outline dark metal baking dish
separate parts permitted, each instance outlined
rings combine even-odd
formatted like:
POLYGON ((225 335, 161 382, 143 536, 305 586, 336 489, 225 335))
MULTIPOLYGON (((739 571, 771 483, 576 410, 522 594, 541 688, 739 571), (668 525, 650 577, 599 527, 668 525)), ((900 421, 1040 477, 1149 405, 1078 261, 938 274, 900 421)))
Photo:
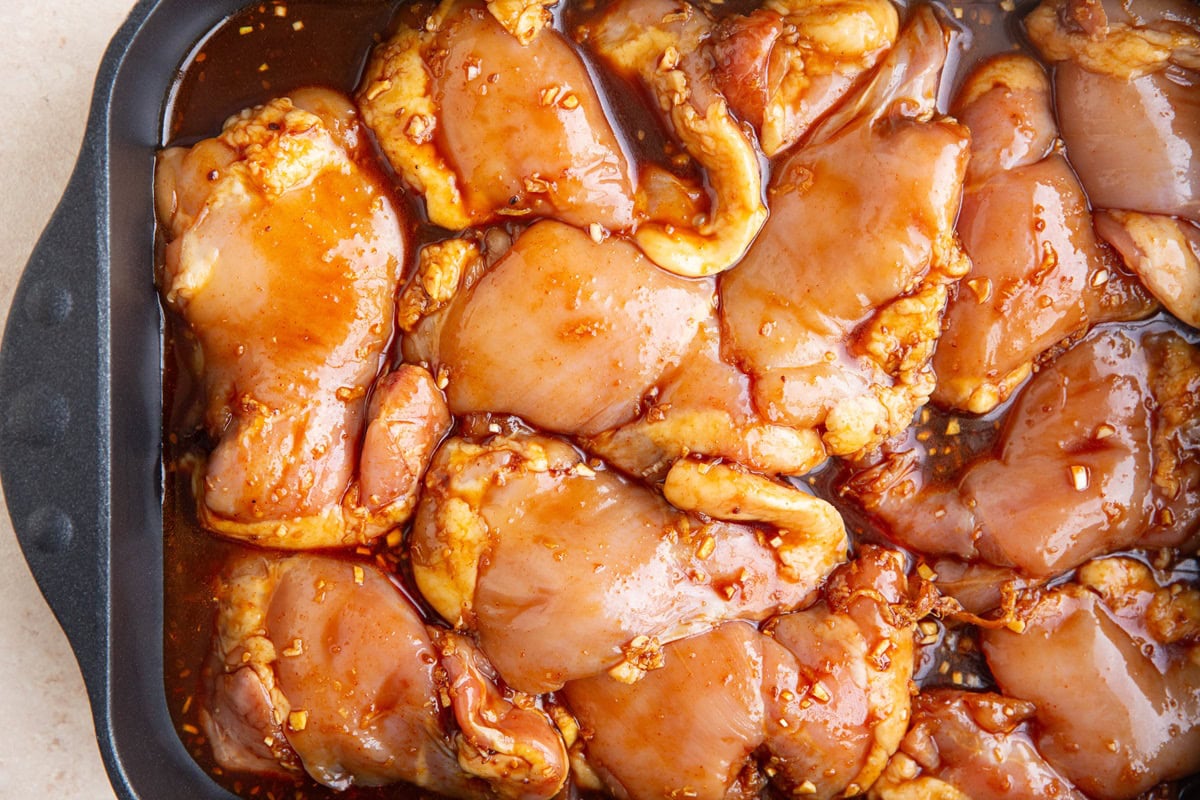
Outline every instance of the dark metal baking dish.
POLYGON ((0 355, 0 475, 16 535, 40 587, 72 644, 87 687, 102 755, 117 794, 124 798, 233 798, 199 769, 175 733, 164 693, 161 423, 162 417, 161 318, 152 282, 154 221, 152 203, 153 154, 160 141, 166 99, 180 64, 196 41, 246 0, 145 0, 137 5, 112 41, 100 67, 82 149, 65 193, 27 264, 14 297, 0 355))
POLYGON ((117 795, 123 798, 236 798, 205 773, 183 746, 167 705, 164 662, 162 399, 162 316, 152 281, 154 250, 153 172, 155 151, 162 142, 167 104, 181 66, 202 36, 245 5, 246 0, 141 0, 112 41, 100 67, 82 149, 64 195, 27 264, 15 294, 0 353, 0 478, 19 543, 40 587, 72 645, 87 687, 102 755, 117 795))

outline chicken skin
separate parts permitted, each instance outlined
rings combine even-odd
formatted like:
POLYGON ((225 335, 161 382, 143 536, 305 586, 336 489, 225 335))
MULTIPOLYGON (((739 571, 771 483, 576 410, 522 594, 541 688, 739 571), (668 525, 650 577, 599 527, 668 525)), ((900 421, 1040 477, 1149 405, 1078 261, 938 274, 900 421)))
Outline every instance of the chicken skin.
POLYGON ((345 98, 325 90, 309 90, 236 115, 220 135, 187 149, 171 148, 159 155, 156 192, 159 218, 168 244, 159 287, 167 307, 182 318, 193 367, 202 385, 204 426, 216 446, 192 470, 201 524, 225 535, 288 548, 327 547, 363 542, 402 523, 412 510, 422 468, 450 422, 441 394, 425 370, 406 366, 372 391, 390 342, 396 290, 404 267, 406 245, 400 218, 384 182, 365 161, 366 144, 354 111, 345 98))

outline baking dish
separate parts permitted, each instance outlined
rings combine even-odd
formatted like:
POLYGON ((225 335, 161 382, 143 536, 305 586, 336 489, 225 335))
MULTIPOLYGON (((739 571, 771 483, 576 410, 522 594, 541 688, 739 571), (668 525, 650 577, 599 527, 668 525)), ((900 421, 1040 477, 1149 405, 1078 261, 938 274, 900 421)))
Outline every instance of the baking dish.
POLYGON ((241 3, 212 3, 199 8, 183 2, 140 3, 114 40, 102 65, 83 150, 63 201, 39 243, 18 289, 0 360, 0 403, 6 417, 0 432, 0 470, 19 539, 37 579, 76 650, 92 702, 102 753, 118 794, 124 797, 230 797, 196 766, 175 735, 163 692, 161 467, 162 372, 161 327, 156 296, 147 278, 152 272, 151 154, 162 140, 164 107, 178 66, 195 41, 241 3))
POLYGON ((161 484, 161 318, 152 282, 153 237, 152 182, 153 154, 160 141, 165 100, 183 57, 203 33, 243 4, 237 0, 145 2, 138 3, 112 41, 101 64, 81 152, 62 199, 29 260, 16 291, 0 355, 0 474, 15 532, 37 582, 72 644, 87 687, 101 752, 117 795, 123 798, 232 797, 203 773, 175 734, 164 695, 161 484))

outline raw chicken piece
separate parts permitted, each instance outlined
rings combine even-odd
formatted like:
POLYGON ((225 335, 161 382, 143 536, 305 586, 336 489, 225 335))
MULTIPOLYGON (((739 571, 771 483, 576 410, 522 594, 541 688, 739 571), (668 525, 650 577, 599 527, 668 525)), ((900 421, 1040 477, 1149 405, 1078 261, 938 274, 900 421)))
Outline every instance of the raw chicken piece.
POLYGON ((1030 726, 1036 711, 1034 704, 991 693, 973 693, 955 690, 936 689, 922 692, 913 701, 912 723, 899 748, 869 795, 875 800, 1019 800, 1025 798, 1061 798, 1065 800, 1086 799, 1043 758, 1035 747, 1030 726))
POLYGON ((1044 58, 1055 65, 1055 103, 1068 155, 1094 207, 1176 216, 1200 222, 1200 10, 1187 0, 1045 0, 1025 20, 1026 33, 1044 58))
POLYGON ((322 784, 337 789, 407 782, 453 797, 471 798, 492 795, 513 800, 547 800, 557 794, 567 776, 566 748, 549 718, 528 698, 500 691, 480 653, 463 637, 424 625, 414 607, 386 575, 374 567, 321 556, 248 554, 234 559, 221 577, 216 594, 220 604, 214 648, 208 667, 209 695, 202 719, 218 764, 227 769, 294 774, 302 768, 322 784))
POLYGON ((1036 375, 1015 400, 994 451, 984 452, 946 480, 934 479, 924 458, 924 448, 914 443, 886 455, 882 462, 849 479, 842 491, 858 500, 896 540, 917 551, 1015 568, 1023 576, 1043 580, 1073 568, 1093 556, 1132 546, 1179 546, 1196 532, 1200 508, 1200 351, 1169 330, 1151 326, 1125 332, 1101 327, 1036 375))
POLYGON ((650 259, 663 268, 680 275, 696 277, 719 273, 737 263, 761 228, 768 214, 762 200, 762 179, 755 147, 732 115, 717 85, 711 41, 713 22, 703 11, 684 0, 617 0, 587 32, 586 42, 620 74, 640 80, 655 98, 671 130, 686 152, 703 167, 711 192, 709 213, 698 213, 693 223, 681 225, 656 221, 641 223, 634 237, 650 259))
POLYGON ((802 613, 781 616, 769 623, 767 631, 790 654, 766 683, 767 773, 778 786, 792 793, 827 798, 858 795, 874 783, 904 736, 910 716, 916 618, 923 613, 911 598, 902 554, 873 546, 863 546, 857 558, 834 573, 824 591, 824 602, 802 613))
POLYGON ((195 368, 202 383, 205 427, 217 446, 193 471, 200 523, 222 534, 288 548, 339 546, 367 540, 403 522, 412 510, 422 468, 450 422, 443 400, 427 372, 407 366, 370 391, 381 370, 392 330, 391 319, 406 248, 399 220, 383 180, 364 162, 368 152, 351 105, 342 97, 325 90, 308 90, 232 117, 219 137, 160 153, 156 178, 156 202, 167 245, 159 287, 167 307, 182 316, 195 368), (367 444, 359 458, 365 429, 367 444))
POLYGON ((757 128, 763 153, 772 157, 800 141, 811 126, 851 90, 857 78, 872 68, 896 39, 899 21, 895 6, 888 0, 768 0, 762 8, 746 16, 736 15, 721 20, 715 33, 716 80, 734 112, 757 128))
POLYGON ((1123 211, 1100 211, 1095 216, 1096 232, 1117 249, 1124 261, 1150 291, 1171 313, 1192 327, 1200 328, 1200 225, 1176 218, 1123 211))
POLYGON ((1200 9, 1185 0, 1132 0, 1120 4, 1111 0, 1046 0, 1025 19, 1029 36, 1047 60, 1055 64, 1055 101, 1068 155, 1095 208, 1114 210, 1097 216, 1097 232, 1119 250, 1127 265, 1168 309, 1190 325, 1200 325, 1200 235, 1195 231, 1200 219, 1200 9))
POLYGON ((561 734, 535 698, 513 691, 500 691, 494 669, 482 651, 467 636, 431 628, 440 654, 439 666, 445 673, 445 686, 439 685, 443 704, 448 700, 458 731, 453 737, 459 765, 468 775, 485 780, 492 794, 504 800, 545 800, 561 796, 569 771, 568 757, 561 734))
MULTIPOLYGON (((519 433, 475 443, 456 437, 443 444, 429 473, 411 537, 410 554, 416 584, 435 610, 457 627, 477 631, 481 645, 509 686, 532 693, 555 690, 567 681, 607 671, 619 680, 633 681, 662 665, 662 645, 733 619, 759 620, 810 601, 825 575, 845 557, 846 540, 841 520, 828 504, 787 486, 756 484, 751 476, 734 486, 754 492, 746 503, 758 503, 772 519, 762 527, 708 520, 673 509, 657 494, 586 462, 564 440, 519 433), (787 519, 791 527, 783 531, 774 520, 787 519)), ((696 490, 689 496, 713 512, 722 500, 707 483, 681 475, 683 488, 696 490)))
POLYGON ((819 432, 828 453, 848 456, 865 452, 906 427, 934 387, 929 361, 937 339, 948 287, 970 266, 958 249, 953 227, 967 158, 968 132, 952 120, 932 120, 937 79, 946 55, 946 36, 930 9, 922 6, 871 79, 818 126, 808 144, 782 164, 772 184, 772 216, 745 259, 719 279, 726 354, 751 376, 754 405, 768 422, 819 432))
POLYGON ((726 459, 766 474, 803 475, 825 460, 825 450, 816 431, 768 423, 756 411, 751 400, 749 379, 739 370, 721 359, 719 324, 714 310, 697 338, 693 351, 685 357, 675 372, 660 385, 645 412, 634 422, 583 440, 584 448, 629 473, 653 481, 661 480, 676 460, 689 454, 726 459))
POLYGON ((968 78, 955 102, 954 113, 972 131, 972 157, 957 227, 973 267, 949 305, 933 364, 939 380, 933 399, 940 404, 981 414, 993 409, 1032 373, 1034 361, 1051 346, 1106 319, 1144 315, 1153 309, 1149 302, 1124 302, 1115 290, 1119 281, 1133 282, 1121 274, 1117 260, 1096 239, 1086 198, 1066 159, 1053 148, 1056 134, 1049 81, 1036 61, 1021 55, 1003 55, 987 61, 968 78))
POLYGON ((765 739, 764 651, 782 649, 746 622, 728 622, 708 633, 668 644, 664 649, 664 666, 631 686, 602 675, 569 682, 562 691, 581 728, 583 758, 610 793, 625 800, 651 800, 686 796, 698 800, 714 800, 741 796, 739 782, 754 790, 762 785, 748 763, 765 739), (749 780, 739 780, 745 772, 750 772, 749 780))
POLYGON ((485 412, 514 414, 547 431, 591 435, 635 418, 644 395, 689 352, 702 323, 712 315, 715 289, 711 280, 686 280, 657 269, 630 243, 615 237, 597 242, 579 230, 559 222, 543 221, 523 231, 494 265, 484 271, 478 248, 469 243, 443 243, 423 262, 417 278, 401 300, 401 309, 415 307, 414 317, 425 313, 403 344, 409 361, 424 361, 447 379, 448 404, 454 414, 485 412))
POLYGON ((862 793, 872 783, 898 745, 907 725, 913 658, 913 630, 902 558, 896 553, 867 546, 860 559, 837 570, 831 578, 823 602, 806 611, 786 615, 771 622, 765 635, 744 622, 730 622, 708 633, 666 646, 663 667, 630 686, 601 675, 568 683, 563 694, 579 722, 587 763, 617 796, 643 800, 684 796, 715 800, 760 788, 766 775, 788 794, 825 798, 862 793))
POLYGON ((1039 598, 1025 617, 1027 627, 1021 635, 1007 630, 984 631, 982 648, 998 685, 1008 695, 1030 701, 1036 708, 1036 745, 1045 760, 1094 800, 1131 800, 1160 782, 1188 776, 1200 762, 1200 589, 1184 585, 1160 586, 1144 563, 1124 558, 1094 562, 1080 571, 1077 584, 1068 584, 1039 598))
POLYGON ((446 0, 422 21, 401 25, 395 35, 373 53, 357 96, 363 114, 391 164, 425 200, 429 220, 450 230, 494 221, 504 215, 552 216, 584 228, 593 223, 608 229, 627 229, 633 222, 633 188, 627 159, 609 124, 586 67, 564 37, 551 27, 537 32, 544 23, 545 4, 496 0, 487 6, 468 0, 446 0))

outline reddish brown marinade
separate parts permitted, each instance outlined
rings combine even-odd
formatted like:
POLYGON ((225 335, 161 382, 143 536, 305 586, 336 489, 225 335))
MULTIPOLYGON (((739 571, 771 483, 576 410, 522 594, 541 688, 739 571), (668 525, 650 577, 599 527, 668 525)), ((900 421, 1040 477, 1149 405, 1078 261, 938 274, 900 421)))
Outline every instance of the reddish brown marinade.
MULTIPOLYGON (((909 588, 899 589, 901 596, 893 605, 902 611, 888 619, 888 630, 912 631, 916 642, 912 681, 930 694, 919 707, 921 726, 947 725, 945 735, 969 735, 981 712, 956 691, 1001 692, 1011 699, 1021 696, 991 672, 985 654, 1012 645, 1005 638, 1022 612, 1052 627, 1062 606, 1075 613, 1076 604, 1105 626, 1119 610, 1110 613, 1097 602, 1079 600, 1075 584, 1086 559, 1115 550, 1130 556, 1128 563, 1152 566, 1171 583, 1196 586, 1199 572, 1195 556, 1195 536, 1173 536, 1180 519, 1194 530, 1200 504, 1200 466, 1180 478, 1183 488, 1174 494, 1150 488, 1136 498, 1141 516, 1123 523, 1127 527, 1110 536, 1102 522, 1071 519, 1056 523, 1049 512, 1041 517, 1051 527, 1073 525, 1097 532, 1097 541, 1118 543, 1113 548, 1093 543, 1083 534, 1062 546, 1067 552, 1060 559, 1047 555, 1025 560, 1002 535, 979 531, 1002 523, 990 518, 969 489, 971 471, 996 480, 1004 479, 1009 449, 1022 457, 1041 457, 1025 431, 1040 424, 1019 391, 1006 385, 982 414, 945 409, 956 404, 933 393, 932 371, 925 362, 914 369, 887 362, 876 363, 867 377, 831 377, 854 359, 864 362, 869 340, 876 333, 882 340, 890 335, 886 323, 853 335, 847 331, 865 326, 866 313, 854 305, 863 299, 852 292, 837 302, 798 311, 793 326, 783 331, 798 342, 789 352, 737 348, 730 330, 741 325, 743 340, 760 331, 762 286, 739 287, 735 278, 713 276, 707 266, 690 271, 692 262, 655 264, 655 240, 624 226, 636 215, 674 236, 676 229, 737 209, 739 200, 719 195, 726 187, 709 175, 701 148, 689 150, 689 134, 720 138, 709 129, 698 133, 687 127, 686 114, 664 123, 659 108, 668 105, 635 70, 620 68, 625 51, 611 43, 629 35, 607 12, 613 4, 596 0, 563 0, 553 10, 550 30, 560 32, 579 80, 590 80, 599 89, 594 112, 608 118, 614 130, 587 145, 610 174, 605 186, 619 185, 629 174, 640 173, 639 190, 661 190, 655 199, 622 197, 630 205, 604 209, 612 231, 597 226, 572 231, 560 223, 529 224, 520 217, 530 212, 576 223, 576 198, 529 199, 543 191, 538 186, 514 189, 507 203, 493 187, 484 195, 468 191, 461 210, 472 225, 491 225, 487 238, 477 237, 475 251, 465 250, 463 271, 497 268, 472 289, 478 306, 493 306, 509 296, 495 289, 496 299, 485 294, 494 284, 527 282, 549 297, 555 292, 573 292, 584 298, 592 284, 582 281, 577 287, 563 276, 579 277, 574 262, 561 274, 521 260, 525 250, 556 246, 577 259, 607 265, 614 258, 636 259, 637 268, 649 270, 653 281, 635 278, 640 306, 621 309, 622 324, 630 327, 671 319, 673 339, 648 358, 644 351, 659 345, 643 334, 638 351, 625 357, 645 360, 633 372, 638 384, 614 384, 586 399, 598 406, 568 403, 560 407, 511 386, 495 388, 504 376, 484 375, 473 383, 465 380, 448 393, 452 428, 431 426, 430 448, 445 435, 455 446, 443 447, 441 457, 469 476, 472 470, 501 476, 496 485, 515 487, 538 481, 512 465, 536 462, 540 456, 554 461, 553 468, 580 481, 594 481, 594 468, 603 474, 599 480, 618 502, 606 499, 603 513, 590 514, 603 522, 604 517, 639 514, 653 521, 644 524, 677 530, 676 552, 657 552, 641 574, 630 566, 628 582, 645 581, 649 586, 670 570, 676 579, 694 581, 697 565, 714 550, 706 538, 709 530, 736 543, 722 546, 739 558, 770 560, 762 543, 778 532, 786 532, 787 522, 771 516, 778 509, 744 509, 736 497, 724 504, 709 498, 690 503, 689 484, 671 486, 678 474, 669 464, 689 452, 688 446, 673 451, 657 438, 693 426, 697 417, 688 416, 706 403, 720 408, 719 423, 744 440, 730 446, 729 437, 694 443, 690 452, 703 454, 730 471, 724 475, 736 483, 749 474, 724 465, 738 461, 757 471, 785 479, 770 485, 776 488, 789 481, 840 511, 849 538, 849 553, 865 555, 850 568, 797 577, 794 563, 760 570, 765 575, 757 589, 738 583, 745 579, 746 568, 725 583, 727 606, 738 613, 722 618, 707 605, 673 627, 664 625, 662 635, 678 639, 706 632, 725 620, 721 636, 753 640, 757 659, 776 670, 796 669, 780 665, 777 632, 817 625, 806 621, 847 613, 852 601, 837 595, 837 588, 862 578, 854 571, 871 559, 882 559, 874 544, 901 550, 904 563, 887 565, 889 570, 907 570, 909 588), (895 509, 915 498, 932 514, 930 528, 944 536, 936 547, 915 524, 897 521, 895 509), (894 392, 876 407, 864 411, 856 381, 874 382, 894 392), (534 433, 512 414, 532 415, 521 403, 544 404, 552 410, 534 433), (873 414, 874 434, 842 429, 843 418, 855 413, 873 414), (496 437, 506 449, 507 462, 487 461, 497 454, 473 451, 474 442, 496 437), (491 409, 468 390, 482 385, 484 397, 508 397, 513 407, 491 409), (834 393, 839 401, 823 406, 809 402, 806 391, 814 386, 834 393), (785 363, 795 352, 817 351, 816 364, 785 363), (823 354, 825 327, 838 329, 838 341, 823 354), (579 438, 569 445, 553 437, 575 433, 579 438), (635 239, 648 256, 633 256, 635 239), (740 296, 751 296, 752 303, 737 309, 740 296), (760 448, 737 448, 753 437, 760 448), (585 459, 574 449, 576 443, 594 458, 585 459), (933 601, 935 584, 945 598, 933 601), (960 530, 952 526, 957 516, 965 521, 960 530), (1038 586, 1023 598, 1017 591, 1038 586), (780 610, 800 612, 773 617, 780 610), (663 502, 659 491, 680 511, 663 502), (647 505, 654 513, 635 511, 647 505)), ((304 777, 297 768, 289 778, 223 770, 214 757, 201 714, 210 693, 214 621, 218 613, 218 575, 241 554, 255 551, 256 545, 214 535, 199 521, 210 510, 199 508, 192 470, 219 445, 210 432, 215 428, 204 419, 204 387, 193 373, 195 336, 173 311, 168 312, 164 339, 164 464, 165 599, 164 663, 167 699, 179 736, 192 756, 221 785, 243 798, 346 798, 427 797, 432 792, 407 786, 351 787, 339 792, 304 777)), ((364 90, 364 71, 372 49, 406 26, 417 28, 432 8, 382 2, 282 2, 281 0, 251 6, 221 22, 192 49, 180 71, 169 98, 163 129, 163 147, 190 146, 217 133, 231 116, 307 87, 325 87, 350 97, 364 90)), ((1097 287, 1095 323, 1103 323, 1089 333, 1074 321, 1067 337, 1031 361, 1031 365, 1013 384, 1031 387, 1029 394, 1046 401, 1055 393, 1045 386, 1056 373, 1051 363, 1062 351, 1079 353, 1095 347, 1097 360, 1128 365, 1129 375, 1098 372, 1115 386, 1110 406, 1124 410, 1135 431, 1124 439, 1115 431, 1090 432, 1103 443, 1079 444, 1073 451, 1078 457, 1068 468, 1068 478, 1081 494, 1111 466, 1116 481, 1142 486, 1127 476, 1140 470, 1148 475, 1173 431, 1187 429, 1187 419, 1162 422, 1168 432, 1155 440, 1150 431, 1160 429, 1159 411, 1128 410, 1138 388, 1155 398, 1169 396, 1163 415, 1196 408, 1176 395, 1188 392, 1160 376, 1137 353, 1172 353, 1186 360, 1172 342, 1183 341, 1192 347, 1200 345, 1200 334, 1154 306, 1154 300, 1119 268, 1115 250, 1098 243, 1098 259, 1116 276, 1107 288, 1097 287)), ((811 107, 817 109, 813 128, 804 133, 799 150, 821 154, 815 162, 832 169, 845 161, 836 142, 847 140, 884 142, 880 149, 924 148, 916 174, 957 175, 968 184, 967 206, 979 199, 969 194, 974 177, 967 166, 970 140, 965 128, 939 116, 934 125, 927 117, 951 112, 969 71, 995 54, 1035 54, 1019 25, 1033 1, 1016 10, 1010 1, 935 4, 937 19, 951 33, 941 81, 930 84, 929 108, 888 110, 887 115, 843 112, 835 105, 842 96, 858 98, 864 105, 885 105, 887 88, 882 98, 849 79, 817 84, 811 107)), ((395 368, 398 376, 402 362, 427 363, 429 384, 444 389, 444 371, 493 348, 495 361, 503 360, 505 347, 494 348, 493 320, 477 321, 479 343, 466 334, 473 330, 463 323, 475 308, 457 299, 415 296, 411 288, 436 272, 422 272, 441 266, 418 258, 423 246, 452 238, 448 229, 433 223, 425 202, 403 186, 413 180, 388 160, 387 146, 364 128, 365 142, 353 146, 353 167, 380 189, 378 202, 395 209, 403 243, 396 248, 403 253, 399 271, 410 287, 399 294, 400 328, 376 343, 377 377, 364 379, 381 398, 380 383, 371 383, 395 368), (410 327, 404 322, 406 310, 425 302, 410 327), (445 322, 460 326, 446 334, 445 322)), ((502 601, 517 605, 514 618, 522 613, 523 571, 544 561, 553 569, 553 556, 523 562, 498 550, 487 552, 517 577, 497 589, 483 581, 474 595, 456 595, 443 584, 439 570, 452 568, 420 548, 421 537, 409 552, 409 531, 414 525, 388 530, 383 522, 372 522, 380 531, 360 522, 378 511, 376 502, 366 496, 367 477, 351 481, 352 491, 361 493, 340 503, 341 511, 334 515, 360 538, 357 546, 335 551, 347 563, 377 569, 389 577, 414 609, 412 626, 425 627, 448 668, 453 674, 460 662, 442 619, 461 622, 485 644, 496 628, 515 623, 503 616, 487 620, 488 594, 502 595, 502 601)), ((911 347, 936 344, 942 303, 961 301, 967 282, 958 285, 965 259, 957 237, 923 232, 912 241, 895 246, 908 257, 914 251, 928 250, 906 272, 892 277, 898 285, 885 297, 871 298, 870 307, 915 297, 939 309, 925 340, 911 347)), ((769 158, 755 144, 748 164, 755 164, 763 184, 760 197, 750 199, 765 204, 766 231, 756 245, 747 245, 744 262, 756 268, 771 243, 792 239, 790 231, 773 228, 767 215, 777 193, 794 189, 811 165, 782 146, 780 157, 769 158)), ((587 692, 588 681, 608 681, 608 676, 591 672, 525 677, 534 692, 567 685, 536 702, 536 708, 550 710, 574 693, 575 698, 587 692)), ((795 775, 772 781, 750 769, 735 779, 732 790, 765 796, 816 793, 815 785, 793 764, 795 775)), ((545 328, 569 327, 575 339, 563 352, 623 353, 621 336, 610 344, 601 323, 577 324, 569 318, 546 317, 545 328)), ((457 500, 455 478, 427 490, 428 499, 414 513, 418 531, 428 527, 426 538, 437 538, 443 511, 438 502, 457 500)), ((738 36, 723 25, 735 15, 752 15, 760 4, 754 0, 699 3, 717 38, 738 36)), ((1033 752, 1029 741, 1039 728, 1025 701, 986 696, 985 706, 1025 713, 1010 743, 1020 753, 1033 752)), ((696 251, 696 262, 710 265, 724 257, 721 225, 707 231, 697 223, 695 237, 686 241, 696 251)), ((662 651, 657 640, 635 658, 626 652, 619 667, 636 672, 654 669, 662 651)), ((1088 585, 1102 594, 1123 580, 1130 586, 1139 568, 1126 566, 1120 575, 1085 574, 1088 585)), ((898 3, 901 31, 932 21, 924 4, 898 3)), ((914 95, 942 63, 896 69, 914 95)), ((589 528, 580 538, 596 539, 596 553, 627 552, 636 560, 637 547, 619 549, 601 528, 589 528)), ((689 98, 716 91, 689 72, 687 54, 674 53, 680 74, 690 81, 689 98)), ((765 127, 762 109, 755 110, 752 86, 736 99, 738 114, 765 127)), ((507 702, 521 696, 489 671, 482 679, 465 669, 468 676, 498 692, 507 702)), ((940 198, 921 213, 931 221, 958 211, 959 198, 940 198)), ((566 480, 557 489, 560 499, 550 502, 535 497, 530 506, 559 509, 568 519, 566 480)), ((815 647, 852 650, 852 643, 825 641, 815 634, 792 637, 815 647)), ((438 76, 447 92, 479 77, 465 70, 462 75, 438 76)), ((1062 362, 1061 392, 1069 393, 1071 380, 1082 374, 1068 358, 1062 362)), ((352 419, 350 439, 369 442, 380 433, 352 419)), ((865 76, 877 61, 887 65, 885 50, 866 54, 857 68, 865 76)), ((1159 799, 1179 796, 1179 784, 1164 784, 1142 796, 1159 799)), ((479 792, 478 784, 449 781, 447 792, 479 792)), ((455 731, 445 698, 436 725, 455 731)), ((810 207, 788 206, 780 219, 814 214, 810 207)), ((481 15, 461 24, 468 31, 495 24, 481 15)), ((798 650, 785 656, 804 664, 803 647, 784 636, 781 642, 798 650)), ((692 36, 685 19, 678 30, 663 22, 665 35, 692 36)), ((754 272, 748 268, 737 277, 754 282, 756 274, 770 274, 774 262, 754 272)), ((158 268, 161 282, 167 233, 160 230, 158 268)), ((474 154, 476 175, 487 169, 489 153, 474 154)), ((728 646, 719 640, 696 640, 695 650, 728 646)), ((570 392, 573 374, 551 387, 553 392, 570 392)), ((361 415, 376 415, 368 394, 361 397, 361 415)), ((912 736, 899 746, 901 753, 919 753, 912 736)), ((673 686, 682 679, 662 673, 659 685, 673 686)), ((271 544, 256 527, 247 541, 271 544)), ((603 777, 620 773, 619 765, 601 765, 603 777)), ((505 500, 524 514, 524 497, 505 500)), ((549 348, 534 352, 529 363, 544 368, 538 357, 549 348)), ((596 787, 574 787, 563 791, 590 794, 596 787)), ((551 549, 550 535, 529 535, 551 549)), ((500 504, 493 514, 517 513, 500 504)), ((438 755, 446 765, 454 763, 453 756, 438 755)), ((763 700, 742 698, 749 708, 763 700)), ((1146 585, 1138 585, 1148 598, 1154 593, 1146 585)), ((762 775, 775 776, 768 761, 762 775)), ((828 790, 850 792, 845 783, 828 790)), ((764 669, 747 662, 740 669, 764 669)), ((733 63, 730 74, 747 67, 733 63)), ((547 106, 564 101, 550 96, 547 106)), ((704 417, 704 424, 714 425, 714 417, 704 417)), ((704 476, 683 476, 702 483, 704 476)), ((762 301, 767 307, 775 300, 769 296, 762 301)), ((719 90, 733 93, 728 82, 719 90)), ((578 595, 588 602, 585 586, 578 595)), ((588 498, 576 504, 587 510, 588 498)), ((690 644, 668 652, 685 652, 690 644)), ((736 149, 722 152, 736 158, 736 149)), ((525 354, 510 354, 518 362, 525 354)), ((1061 170, 1071 172, 1063 159, 1061 170)))

